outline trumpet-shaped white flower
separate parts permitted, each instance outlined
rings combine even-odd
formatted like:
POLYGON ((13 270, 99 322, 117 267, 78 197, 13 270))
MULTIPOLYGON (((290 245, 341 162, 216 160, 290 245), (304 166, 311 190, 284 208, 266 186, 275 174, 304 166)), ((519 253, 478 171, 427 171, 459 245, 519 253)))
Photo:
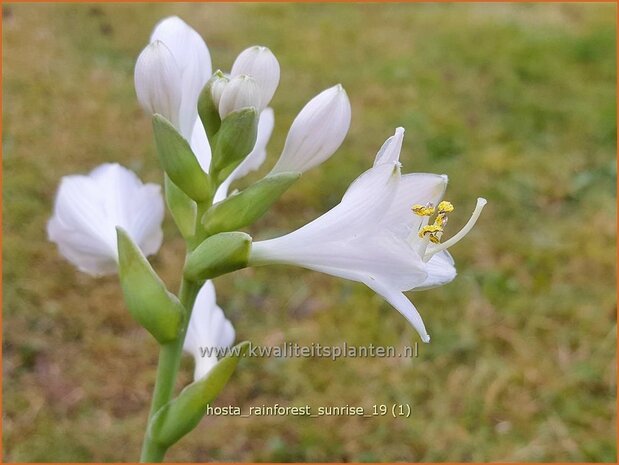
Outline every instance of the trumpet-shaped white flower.
POLYGON ((193 356, 195 361, 194 382, 206 376, 217 362, 217 350, 230 347, 234 343, 235 332, 231 322, 227 320, 222 309, 216 303, 216 297, 214 285, 211 281, 206 281, 200 290, 194 304, 183 347, 184 351, 193 356))
POLYGON ((248 107, 255 107, 259 112, 262 111, 261 102, 262 97, 259 86, 255 79, 247 75, 239 75, 232 78, 224 87, 219 102, 219 113, 222 120, 229 114, 237 110, 248 107))
POLYGON ((95 169, 88 175, 72 175, 63 177, 56 197, 53 216, 47 224, 48 239, 56 243, 61 254, 81 271, 96 276, 115 273, 117 269, 118 254, 117 249, 116 226, 121 226, 146 255, 154 254, 159 250, 163 237, 161 226, 164 215, 164 204, 160 187, 155 184, 143 184, 133 172, 117 164, 104 164, 95 169))
POLYGON ((339 84, 322 92, 309 101, 297 116, 290 127, 282 154, 273 169, 273 173, 289 171, 303 172, 324 162, 337 150, 343 141, 349 129, 351 120, 351 107, 345 89, 339 84))
POLYGON ((447 185, 447 177, 443 175, 425 174, 411 174, 401 175, 399 158, 404 130, 398 127, 394 136, 387 140, 377 155, 374 166, 353 182, 338 205, 328 212, 300 229, 281 237, 253 243, 249 264, 258 265, 275 263, 296 265, 363 283, 381 295, 415 327, 425 343, 430 339, 420 316, 411 302, 404 296, 403 291, 433 287, 452 281, 456 274, 452 258, 445 249, 460 240, 473 226, 486 202, 481 198, 469 223, 451 239, 441 245, 440 240, 449 211, 454 210, 450 203, 441 201, 447 185), (429 224, 430 215, 438 213, 433 225, 429 224))
POLYGON ((231 76, 248 75, 255 79, 259 86, 261 95, 261 108, 265 108, 269 103, 273 97, 279 83, 280 75, 280 67, 278 61, 272 52, 267 47, 261 46, 253 46, 240 53, 233 64, 231 71, 231 76))

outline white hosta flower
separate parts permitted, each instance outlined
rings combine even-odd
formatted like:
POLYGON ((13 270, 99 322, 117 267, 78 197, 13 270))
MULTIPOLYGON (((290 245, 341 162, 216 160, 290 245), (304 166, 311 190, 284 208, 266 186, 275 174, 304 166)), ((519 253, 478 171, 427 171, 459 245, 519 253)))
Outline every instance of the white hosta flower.
POLYGON ((279 238, 253 243, 249 264, 256 265, 274 263, 291 264, 364 283, 379 294, 405 316, 418 332, 425 343, 430 339, 420 316, 411 302, 404 296, 403 291, 433 287, 450 282, 456 274, 452 259, 446 249, 460 240, 473 226, 486 202, 480 198, 472 218, 462 230, 449 240, 441 244, 440 239, 449 211, 454 210, 449 202, 441 202, 447 183, 447 176, 421 173, 401 175, 399 157, 404 130, 400 127, 392 138, 387 140, 377 155, 374 167, 364 173, 353 182, 338 205, 328 212, 300 229, 279 238), (438 213, 432 225, 428 224, 433 213, 438 213))
POLYGON ((121 226, 146 255, 154 254, 159 250, 163 237, 161 226, 164 215, 164 204, 159 185, 151 184, 143 184, 133 172, 117 164, 104 164, 95 169, 88 175, 72 175, 63 177, 56 197, 53 216, 46 225, 49 240, 56 243, 61 254, 81 271, 94 276, 116 273, 118 256, 117 250, 116 226, 121 226))
POLYGON ((261 95, 259 85, 255 79, 247 75, 239 75, 232 78, 225 86, 221 94, 219 102, 219 113, 222 120, 229 114, 237 110, 248 107, 255 107, 259 112, 263 109, 261 105, 261 95))
POLYGON ((278 61, 269 48, 262 46, 253 46, 245 50, 239 54, 234 63, 231 70, 231 76, 248 75, 255 79, 259 86, 261 95, 261 108, 265 108, 269 103, 273 97, 279 83, 280 75, 280 67, 278 61))
POLYGON ((349 129, 351 120, 351 107, 345 89, 339 84, 322 92, 309 101, 294 120, 289 131, 282 154, 273 169, 273 173, 289 171, 303 172, 324 162, 337 150, 343 141, 349 129))
POLYGON ((274 114, 272 108, 266 108, 260 115, 257 132, 257 138, 256 143, 252 151, 226 179, 218 188, 214 197, 213 202, 219 202, 227 197, 230 184, 235 180, 245 176, 250 172, 258 169, 266 159, 266 146, 271 136, 274 125, 274 114))
POLYGON ((217 351, 231 346, 234 342, 235 332, 231 323, 226 318, 223 311, 216 303, 215 288, 211 281, 206 281, 200 290, 195 301, 183 347, 184 351, 193 356, 195 361, 194 381, 201 379, 210 371, 217 362, 217 351))

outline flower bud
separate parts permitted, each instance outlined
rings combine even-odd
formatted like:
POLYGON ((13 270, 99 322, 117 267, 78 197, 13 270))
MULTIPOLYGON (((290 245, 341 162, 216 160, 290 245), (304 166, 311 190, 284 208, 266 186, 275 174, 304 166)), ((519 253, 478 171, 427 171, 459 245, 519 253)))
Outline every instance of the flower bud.
POLYGON ((170 342, 177 338, 184 315, 184 308, 176 297, 168 291, 138 247, 121 227, 116 227, 119 259, 119 270, 120 282, 128 309, 132 316, 162 344, 170 342))
POLYGON ((273 97, 279 83, 280 75, 280 66, 275 56, 267 47, 259 46, 253 46, 240 53, 236 59, 232 67, 231 74, 234 77, 243 74, 251 76, 259 84, 261 95, 261 108, 265 108, 269 103, 273 97))
POLYGON ((261 96, 259 86, 255 80, 251 77, 246 75, 240 75, 232 78, 225 86, 219 101, 219 113, 222 120, 229 114, 240 109, 250 107, 255 107, 259 113, 262 109, 261 102, 261 96))
POLYGON ((289 131, 282 154, 273 169, 272 173, 289 171, 303 172, 321 163, 330 157, 342 143, 349 129, 351 117, 350 103, 346 93, 342 86, 339 84, 322 92, 308 102, 294 120, 289 131))
POLYGON ((212 100, 215 107, 219 108, 219 106, 224 89, 231 80, 223 74, 220 70, 216 71, 207 85, 210 85, 210 91, 212 100))
POLYGON ((191 281, 200 282, 246 267, 248 262, 252 239, 248 234, 241 232, 223 232, 207 238, 191 252, 186 260, 184 274, 185 278, 191 281))
POLYGON ((218 69, 209 80, 200 94, 198 101, 198 113, 203 126, 206 133, 209 138, 213 138, 219 129, 221 124, 221 119, 219 113, 219 105, 223 91, 230 80, 218 69))
POLYGON ((246 107, 230 114, 222 121, 221 126, 214 141, 210 170, 211 178, 220 183, 226 179, 231 173, 250 153, 255 145, 257 137, 257 130, 259 117, 254 107, 246 107))
POLYGON ((179 129, 179 114, 182 96, 182 80, 180 70, 172 53, 163 42, 157 40, 146 46, 138 57, 135 68, 134 77, 136 92, 139 103, 148 114, 153 115, 157 113, 162 115, 172 123, 175 127, 179 129))

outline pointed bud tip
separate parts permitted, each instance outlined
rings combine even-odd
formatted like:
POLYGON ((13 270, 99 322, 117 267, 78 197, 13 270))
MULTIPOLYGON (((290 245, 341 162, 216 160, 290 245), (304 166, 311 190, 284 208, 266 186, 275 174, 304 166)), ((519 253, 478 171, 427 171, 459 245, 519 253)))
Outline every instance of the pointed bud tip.
POLYGON ((341 83, 339 83, 332 87, 334 88, 338 95, 341 94, 343 94, 343 96, 347 97, 347 93, 345 89, 341 83))

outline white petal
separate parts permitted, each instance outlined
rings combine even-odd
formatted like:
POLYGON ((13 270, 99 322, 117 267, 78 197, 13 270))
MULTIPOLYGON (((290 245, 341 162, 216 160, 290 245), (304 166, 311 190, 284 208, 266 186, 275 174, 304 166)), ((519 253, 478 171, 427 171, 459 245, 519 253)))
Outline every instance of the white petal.
POLYGON ((57 243, 60 253, 81 270, 95 276, 116 272, 117 252, 115 226, 123 227, 146 255, 153 254, 159 249, 162 238, 161 224, 164 210, 160 187, 153 184, 144 185, 134 173, 116 164, 105 164, 95 169, 87 176, 76 175, 63 177, 56 198, 53 216, 48 223, 47 231, 50 241, 57 243))
POLYGON ((134 192, 131 198, 131 208, 134 213, 128 222, 128 231, 142 251, 147 256, 154 254, 158 251, 161 246, 163 238, 163 232, 160 227, 163 221, 165 208, 160 186, 158 185, 149 183, 142 186, 134 192))
POLYGON ((383 164, 372 168, 364 173, 352 183, 342 200, 338 205, 318 218, 297 230, 278 238, 265 241, 255 242, 252 247, 252 256, 254 260, 273 260, 276 256, 279 261, 287 254, 298 250, 299 246, 344 240, 357 236, 367 236, 374 230, 380 226, 382 218, 392 202, 397 189, 400 176, 398 167, 394 165, 383 164), (267 253, 268 257, 261 256, 261 252, 267 253))
POLYGON ((173 55, 167 46, 158 40, 147 46, 138 57, 135 68, 134 77, 136 92, 139 102, 146 112, 152 115, 158 113, 167 118, 175 127, 179 128, 179 120, 182 95, 182 84, 181 72, 173 55))
POLYGON ((184 344, 183 349, 194 357, 195 363, 194 379, 198 380, 207 374, 217 361, 216 353, 209 354, 203 351, 207 349, 225 348, 231 346, 234 341, 235 333, 232 324, 226 319, 222 309, 216 303, 215 289, 211 281, 206 281, 196 297, 184 344))
POLYGON ((190 143, 191 148, 204 172, 208 173, 211 160, 211 150, 207 135, 200 119, 196 117, 190 143))
POLYGON ((222 93, 219 104, 219 113, 222 120, 229 114, 240 109, 250 107, 254 107, 261 112, 261 98, 260 89, 257 83, 252 77, 245 75, 234 76, 225 87, 222 93))
POLYGON ((258 126, 256 143, 252 151, 219 187, 214 197, 214 202, 218 202, 227 197, 230 184, 235 180, 243 177, 252 171, 259 169, 265 160, 267 155, 266 146, 271 136, 274 125, 274 114, 272 108, 267 108, 261 112, 258 126))
POLYGON ((266 252, 262 249, 265 245, 261 242, 254 243, 258 249, 257 253, 269 253, 272 262, 295 265, 343 278, 361 282, 369 280, 381 280, 402 291, 414 288, 422 284, 427 278, 426 266, 413 248, 406 242, 389 234, 385 235, 372 235, 351 240, 331 241, 312 241, 297 243, 294 249, 290 243, 284 246, 278 246, 266 252))
POLYGON ((342 143, 350 127, 351 115, 350 103, 343 87, 339 84, 322 92, 307 103, 292 123, 281 155, 272 172, 296 171, 304 172, 328 159, 342 143))
POLYGON ((394 135, 387 139, 377 154, 374 162, 374 166, 385 163, 394 163, 399 162, 399 160, 404 134, 404 128, 398 127, 396 130, 394 135))
POLYGON ((259 85, 261 94, 261 107, 264 108, 269 104, 278 86, 280 77, 280 69, 278 61, 271 51, 267 47, 257 46, 253 46, 241 52, 234 62, 230 73, 232 77, 244 74, 253 77, 259 85))
POLYGON ((403 315, 415 329, 421 337, 422 341, 426 343, 430 341, 430 337, 427 332, 421 316, 415 307, 402 292, 397 289, 378 281, 368 281, 365 284, 379 294, 403 315))
POLYGON ((197 114, 197 103, 199 95, 212 73, 211 60, 209 51, 204 41, 198 33, 178 17, 170 17, 158 22, 151 36, 151 43, 158 40, 166 44, 178 64, 182 80, 181 86, 182 98, 179 116, 180 131, 187 140, 191 140, 191 134, 197 114))
POLYGON ((423 290, 441 286, 450 282, 456 277, 456 270, 454 265, 454 261, 450 254, 446 250, 436 253, 426 264, 426 270, 428 274, 427 279, 420 285, 413 290, 423 290))
POLYGON ((411 233, 416 233, 421 223, 422 218, 412 212, 413 205, 418 204, 425 205, 430 202, 435 206, 439 203, 443 196, 446 189, 448 180, 446 175, 441 175, 421 173, 411 173, 402 175, 394 200, 391 204, 384 217, 384 222, 387 227, 399 236, 406 237, 411 233))

